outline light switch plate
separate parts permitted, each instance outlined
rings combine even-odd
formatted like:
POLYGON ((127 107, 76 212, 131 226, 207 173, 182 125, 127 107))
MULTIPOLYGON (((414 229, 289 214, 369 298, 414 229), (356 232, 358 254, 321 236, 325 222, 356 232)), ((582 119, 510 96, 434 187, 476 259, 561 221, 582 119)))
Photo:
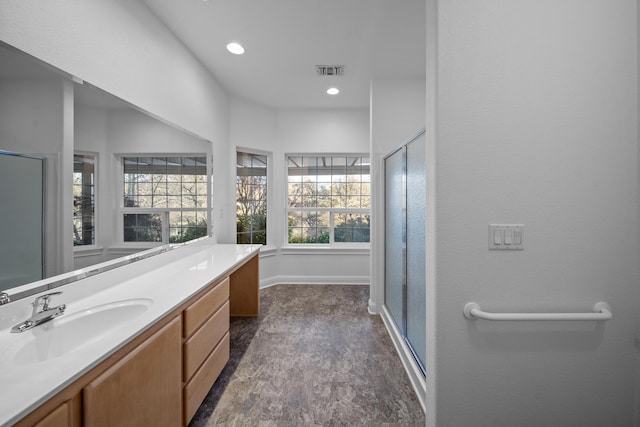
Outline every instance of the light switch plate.
POLYGON ((488 246, 490 250, 524 250, 524 224, 489 224, 488 246))

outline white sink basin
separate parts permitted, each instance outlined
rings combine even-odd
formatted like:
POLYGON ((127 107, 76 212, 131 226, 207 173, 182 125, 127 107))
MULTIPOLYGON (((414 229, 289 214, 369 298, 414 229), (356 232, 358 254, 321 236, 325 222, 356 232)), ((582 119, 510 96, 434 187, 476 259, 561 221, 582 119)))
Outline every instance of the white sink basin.
POLYGON ((143 314, 153 302, 151 299, 129 299, 95 306, 91 308, 68 314, 64 314, 49 322, 40 325, 22 334, 28 334, 24 340, 20 340, 20 344, 14 347, 13 362, 18 365, 37 363, 61 356, 100 340, 105 334, 143 314))

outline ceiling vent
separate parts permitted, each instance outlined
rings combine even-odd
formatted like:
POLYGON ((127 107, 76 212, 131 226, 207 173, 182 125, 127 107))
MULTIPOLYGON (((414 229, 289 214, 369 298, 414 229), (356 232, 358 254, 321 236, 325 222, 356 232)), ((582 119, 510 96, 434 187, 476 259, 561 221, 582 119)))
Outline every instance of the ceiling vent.
POLYGON ((323 76, 340 76, 344 75, 344 65, 316 65, 316 70, 318 75, 323 76))

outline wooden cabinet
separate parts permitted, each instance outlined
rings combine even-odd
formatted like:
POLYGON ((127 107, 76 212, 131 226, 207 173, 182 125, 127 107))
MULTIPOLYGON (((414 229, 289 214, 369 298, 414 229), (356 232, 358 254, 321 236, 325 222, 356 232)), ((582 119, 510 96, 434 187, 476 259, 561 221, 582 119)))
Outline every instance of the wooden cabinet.
POLYGON ((82 391, 82 399, 83 426, 179 426, 182 419, 180 399, 182 387, 181 374, 181 318, 177 317, 111 367, 88 384, 82 391))
POLYGON ((71 421, 70 412, 70 402, 65 402, 59 406, 33 426, 38 427, 67 427, 72 425, 71 421))
POLYGON ((188 424, 229 359, 229 286, 230 280, 228 277, 184 310, 185 325, 184 329, 183 360, 183 377, 185 384, 183 393, 184 405, 184 425, 188 424))
POLYGON ((254 317, 259 315, 259 257, 257 253, 240 268, 230 274, 230 310, 231 316, 238 317, 254 317))
POLYGON ((185 425, 189 422, 199 407, 225 366, 229 358, 230 353, 229 338, 228 332, 216 347, 210 354, 205 361, 185 386, 184 391, 185 425))
POLYGON ((184 311, 184 337, 188 338, 205 322, 226 302, 229 300, 229 287, 230 281, 228 277, 208 291, 201 297, 187 307, 184 311))
POLYGON ((168 314, 39 407, 16 423, 14 427, 144 426, 186 426, 195 413, 227 363, 230 355, 229 316, 257 316, 259 312, 259 266, 257 253, 248 260, 205 286, 195 295, 180 304, 168 314))
POLYGON ((229 304, 227 301, 213 316, 186 341, 183 347, 184 366, 183 375, 184 381, 188 382, 195 372, 213 350, 224 335, 228 333, 229 327, 229 304))

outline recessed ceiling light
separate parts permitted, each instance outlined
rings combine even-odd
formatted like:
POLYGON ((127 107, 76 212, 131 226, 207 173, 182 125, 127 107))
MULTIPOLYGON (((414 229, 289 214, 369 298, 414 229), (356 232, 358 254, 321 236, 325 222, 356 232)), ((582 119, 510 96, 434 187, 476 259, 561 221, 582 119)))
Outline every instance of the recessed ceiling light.
POLYGON ((327 94, 332 95, 336 95, 340 92, 338 88, 332 87, 327 90, 327 94))
POLYGON ((232 42, 226 45, 228 51, 234 54, 239 55, 243 54, 245 51, 244 47, 238 43, 234 42, 232 42))

